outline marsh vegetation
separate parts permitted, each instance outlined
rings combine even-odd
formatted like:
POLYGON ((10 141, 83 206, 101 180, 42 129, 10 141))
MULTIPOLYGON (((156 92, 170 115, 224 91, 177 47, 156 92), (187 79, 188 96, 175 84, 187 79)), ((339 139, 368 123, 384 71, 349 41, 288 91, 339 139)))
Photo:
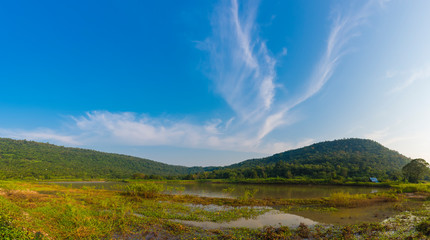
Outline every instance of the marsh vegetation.
MULTIPOLYGON (((45 183, 4 181, 0 185, 0 236, 5 239, 142 239, 146 237, 182 239, 195 238, 220 239, 281 239, 314 238, 347 239, 358 235, 364 237, 385 236, 385 238, 410 236, 415 237, 423 236, 428 233, 429 211, 426 200, 429 195, 429 184, 398 184, 389 190, 371 193, 348 193, 347 191, 334 193, 327 197, 300 199, 270 198, 263 199, 254 197, 258 191, 250 189, 244 191, 240 197, 207 197, 195 195, 186 195, 183 187, 174 187, 158 182, 139 182, 117 186, 117 190, 97 189, 89 185, 76 188, 45 183), (254 227, 250 224, 266 216, 280 221, 262 223, 254 227), (371 212, 373 208, 374 212, 361 219, 354 215, 358 212, 371 212), (298 219, 292 224, 288 224, 287 217, 298 219), (204 227, 210 224, 218 227, 204 227), (341 225, 332 219, 338 219, 341 225)), ((237 185, 231 185, 223 192, 227 194, 233 194, 237 185)))

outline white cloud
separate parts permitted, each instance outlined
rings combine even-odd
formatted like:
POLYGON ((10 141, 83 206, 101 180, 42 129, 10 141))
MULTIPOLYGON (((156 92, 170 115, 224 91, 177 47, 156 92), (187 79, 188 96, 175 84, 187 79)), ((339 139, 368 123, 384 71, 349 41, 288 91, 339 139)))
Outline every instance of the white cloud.
POLYGON ((76 122, 76 126, 82 134, 82 141, 91 144, 92 139, 98 140, 102 137, 107 141, 117 144, 137 146, 165 145, 198 148, 207 148, 225 150, 250 151, 261 152, 268 147, 259 144, 258 139, 251 137, 247 134, 242 132, 235 134, 228 131, 227 127, 231 123, 231 119, 225 123, 218 119, 215 119, 203 125, 199 125, 182 122, 174 122, 164 119, 155 119, 130 113, 112 113, 104 111, 95 111, 74 119, 76 122))
POLYGON ((50 129, 43 129, 29 130, 31 131, 25 130, 16 130, 4 129, 0 129, 0 135, 3 137, 15 139, 22 139, 38 141, 49 141, 53 143, 59 144, 63 144, 71 146, 78 146, 83 144, 79 141, 76 136, 71 136, 63 134, 56 133, 56 132, 50 129))
POLYGON ((264 41, 258 35, 258 26, 255 19, 258 5, 253 1, 245 2, 240 4, 235 0, 227 2, 223 2, 218 7, 212 19, 213 32, 212 36, 203 43, 199 44, 199 48, 207 49, 210 55, 212 72, 211 76, 216 86, 217 91, 231 107, 242 121, 256 121, 261 119, 273 107, 275 92, 275 83, 276 75, 275 68, 276 62, 275 58, 271 56, 264 41))
MULTIPOLYGON (((70 136, 49 130, 43 131, 12 131, 7 134, 24 138, 41 139, 53 139, 67 144, 92 146, 105 143, 132 146, 150 146, 161 145, 194 148, 202 148, 250 152, 273 153, 303 146, 313 142, 312 138, 296 143, 269 140, 266 136, 276 128, 296 121, 289 111, 320 91, 332 75, 341 58, 345 53, 345 46, 351 38, 357 35, 357 28, 364 23, 369 13, 371 4, 369 3, 354 11, 336 14, 327 41, 325 50, 308 81, 308 88, 295 99, 289 99, 288 103, 276 99, 277 88, 285 88, 277 80, 276 69, 277 59, 273 57, 266 45, 266 41, 259 36, 259 26, 256 21, 258 3, 251 1, 239 3, 235 0, 221 2, 212 19, 213 32, 211 37, 202 42, 198 42, 197 47, 209 51, 212 71, 209 75, 214 82, 218 92, 236 113, 227 120, 219 119, 210 119, 203 123, 196 124, 185 120, 173 120, 166 118, 154 118, 134 113, 113 113, 106 111, 94 111, 82 116, 73 117, 74 123, 70 130, 76 135, 70 136)), ((283 48, 281 56, 287 55, 287 48, 283 48)))
POLYGON ((396 93, 401 92, 406 89, 417 81, 422 80, 430 79, 430 65, 428 65, 421 68, 415 69, 413 70, 400 72, 396 71, 388 71, 387 74, 386 78, 394 79, 394 80, 398 79, 399 80, 396 86, 390 90, 389 89, 388 94, 392 94, 396 93))
POLYGON ((323 55, 314 69, 311 76, 308 87, 305 93, 298 98, 292 105, 291 108, 305 101, 320 91, 327 82, 332 76, 340 60, 347 51, 346 46, 349 41, 354 37, 359 35, 358 28, 366 22, 369 15, 370 15, 374 1, 369 1, 362 6, 348 12, 343 12, 339 9, 333 12, 333 24, 327 40, 327 43, 325 51, 323 55))

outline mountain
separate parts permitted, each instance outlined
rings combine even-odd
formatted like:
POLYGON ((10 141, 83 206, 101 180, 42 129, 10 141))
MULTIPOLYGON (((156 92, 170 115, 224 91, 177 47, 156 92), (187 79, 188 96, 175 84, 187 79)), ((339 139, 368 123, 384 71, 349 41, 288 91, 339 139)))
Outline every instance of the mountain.
POLYGON ((197 167, 190 168, 182 166, 178 166, 170 165, 146 159, 118 154, 106 153, 90 150, 58 146, 46 143, 42 143, 31 141, 0 138, 0 179, 11 178, 30 178, 34 179, 65 178, 129 178, 136 173, 143 173, 147 175, 182 175, 204 171, 203 168, 197 167))
POLYGON ((365 178, 370 176, 374 176, 382 178, 396 178, 400 173, 401 168, 412 160, 395 151, 391 150, 372 140, 353 138, 321 142, 305 147, 276 154, 268 157, 257 159, 251 159, 219 169, 214 171, 215 178, 236 177, 254 178, 257 177, 285 177, 289 178, 294 177, 325 178, 365 178))
POLYGON ((0 138, 0 179, 13 178, 20 179, 24 178, 33 179, 66 178, 129 178, 136 173, 142 173, 146 175, 159 175, 163 176, 176 175, 203 178, 255 178, 278 177, 292 178, 301 177, 322 179, 357 178, 363 179, 372 176, 384 179, 398 176, 401 168, 411 160, 395 151, 391 150, 372 140, 358 139, 346 139, 322 142, 305 147, 276 154, 272 156, 258 159, 252 159, 224 167, 189 167, 170 165, 146 159, 124 155, 100 152, 92 150, 65 147, 31 141, 0 138))

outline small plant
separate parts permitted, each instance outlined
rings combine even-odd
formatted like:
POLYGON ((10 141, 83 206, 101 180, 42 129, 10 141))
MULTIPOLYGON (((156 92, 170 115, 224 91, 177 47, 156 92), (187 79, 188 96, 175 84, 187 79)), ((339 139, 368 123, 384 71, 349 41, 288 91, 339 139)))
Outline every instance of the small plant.
POLYGON ((246 189, 241 197, 239 197, 239 200, 246 201, 250 199, 253 199, 255 195, 258 191, 258 189, 246 189))
POLYGON ((222 188, 222 192, 229 195, 230 194, 234 192, 235 191, 235 187, 231 186, 230 187, 223 189, 222 188))
POLYGON ((430 236, 430 219, 427 219, 423 221, 417 225, 416 230, 427 236, 430 236))
POLYGON ((153 198, 159 195, 164 191, 164 186, 161 184, 157 184, 152 182, 148 182, 146 183, 135 183, 123 186, 121 186, 122 190, 123 190, 125 195, 136 196, 138 196, 146 198, 153 198))
MULTIPOLYGON (((12 226, 11 221, 11 219, 1 213, 0 214, 0 239, 33 239, 28 232, 19 229, 12 226)), ((41 239, 41 236, 37 236, 36 240, 37 239, 41 239)))
POLYGON ((366 194, 352 194, 340 192, 338 193, 333 193, 328 199, 328 204, 332 207, 354 207, 362 205, 365 205, 365 203, 368 198, 366 194))
POLYGON ((300 223, 300 224, 296 230, 297 235, 302 238, 309 238, 310 233, 311 233, 309 228, 308 227, 308 226, 303 223, 300 223))
POLYGON ((292 234, 290 230, 287 226, 282 226, 278 228, 275 228, 271 226, 267 227, 266 226, 260 234, 259 233, 259 238, 264 239, 270 240, 275 239, 287 239, 292 234))

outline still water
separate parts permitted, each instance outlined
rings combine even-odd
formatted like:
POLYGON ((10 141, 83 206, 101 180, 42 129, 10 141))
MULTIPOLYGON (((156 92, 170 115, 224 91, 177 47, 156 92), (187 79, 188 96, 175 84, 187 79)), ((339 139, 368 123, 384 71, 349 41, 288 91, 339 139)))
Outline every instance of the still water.
MULTIPOLYGON (((183 194, 211 197, 222 197, 233 198, 242 197, 247 192, 252 192, 254 198, 261 199, 269 198, 280 199, 293 199, 314 198, 329 197, 331 194, 341 192, 353 194, 364 194, 384 191, 388 190, 383 188, 363 187, 312 185, 251 184, 199 183, 169 182, 163 184, 167 190, 166 193, 183 194)), ((274 208, 262 215, 249 219, 238 219, 234 221, 221 223, 184 221, 178 220, 182 223, 209 229, 231 227, 242 227, 259 228, 263 226, 282 226, 297 227, 301 222, 308 225, 321 224, 352 224, 362 222, 379 222, 395 214, 394 205, 397 203, 382 203, 376 206, 372 206, 348 209, 338 209, 338 211, 328 212, 321 212, 310 209, 306 210, 284 212, 274 208)), ((117 190, 119 185, 125 185, 129 183, 117 182, 54 182, 56 184, 74 188, 91 187, 98 189, 113 190, 117 190)))
MULTIPOLYGON (((261 199, 269 198, 280 199, 293 199, 314 198, 329 197, 331 194, 341 192, 353 194, 364 194, 385 191, 388 189, 381 188, 348 186, 311 185, 293 185, 271 184, 236 184, 214 183, 195 183, 169 182, 164 184, 169 193, 193 195, 208 197, 236 198, 243 196, 247 192, 252 192, 254 198, 261 199)), ((128 184, 121 182, 55 182, 55 184, 72 187, 73 188, 81 188, 85 186, 93 187, 97 189, 114 190, 117 185, 123 185, 128 184)))
POLYGON ((182 194, 195 195, 207 197, 228 197, 235 198, 243 196, 246 191, 254 193, 254 198, 259 199, 271 198, 278 199, 292 199, 315 198, 328 197, 333 193, 343 192, 353 194, 364 194, 385 191, 387 190, 382 188, 360 187, 337 186, 317 185, 292 185, 270 184, 233 184, 211 183, 199 183, 187 184, 167 183, 166 187, 183 188, 182 194))

